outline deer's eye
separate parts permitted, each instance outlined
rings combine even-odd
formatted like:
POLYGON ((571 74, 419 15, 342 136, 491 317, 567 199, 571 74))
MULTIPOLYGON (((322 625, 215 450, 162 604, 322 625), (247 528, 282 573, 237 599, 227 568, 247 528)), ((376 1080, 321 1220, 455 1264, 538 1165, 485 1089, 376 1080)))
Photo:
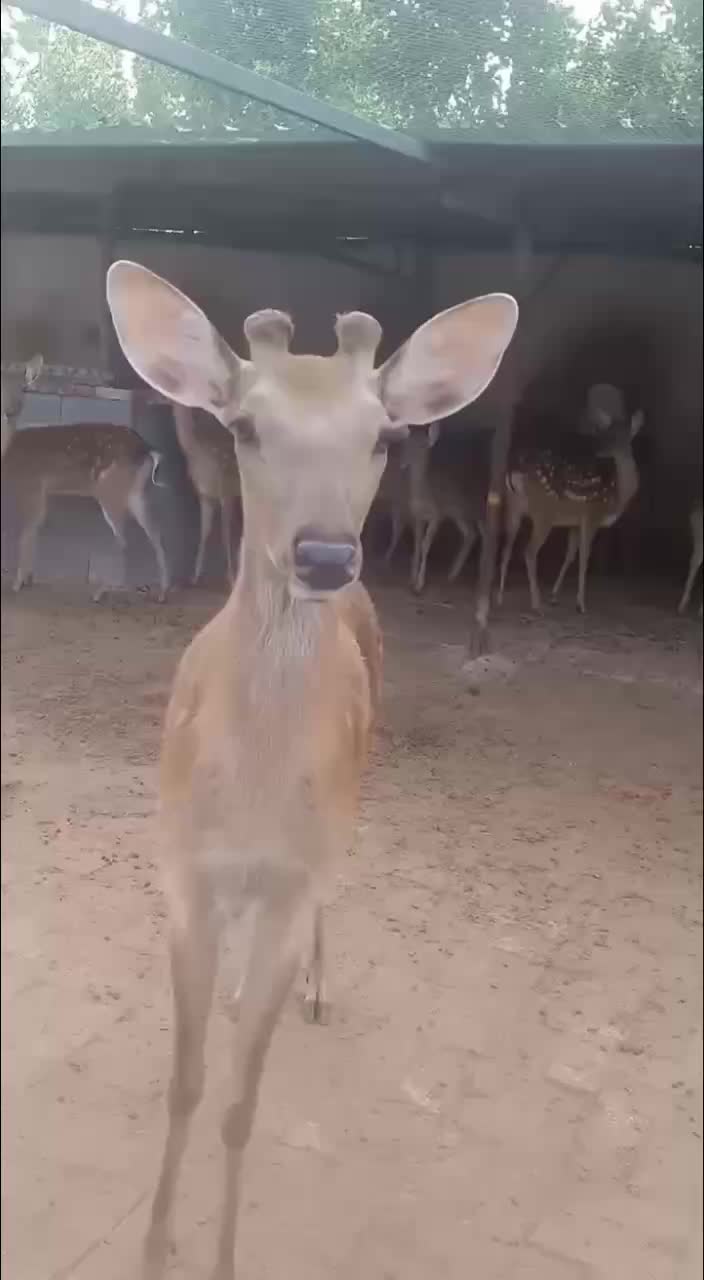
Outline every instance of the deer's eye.
POLYGON ((385 454, 391 445, 402 442, 408 435, 408 428, 404 426, 393 426, 389 425, 380 429, 373 451, 375 455, 385 454))
POLYGON ((238 443, 243 445, 252 446, 258 444, 258 437, 255 423, 253 418, 248 415, 242 415, 233 420, 230 426, 238 443))

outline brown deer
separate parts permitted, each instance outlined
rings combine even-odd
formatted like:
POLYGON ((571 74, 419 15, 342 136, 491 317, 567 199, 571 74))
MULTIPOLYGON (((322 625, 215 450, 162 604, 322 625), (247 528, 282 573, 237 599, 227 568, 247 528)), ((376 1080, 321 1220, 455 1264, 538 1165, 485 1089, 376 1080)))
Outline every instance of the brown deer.
MULTIPOLYGON (((169 587, 169 570, 160 532, 148 505, 146 487, 154 479, 160 455, 150 450, 138 434, 125 426, 105 424, 61 425, 23 429, 12 436, 2 463, 2 481, 11 495, 18 516, 20 528, 17 567, 14 582, 15 592, 31 582, 39 532, 46 517, 49 499, 56 494, 95 498, 120 547, 125 551, 125 519, 130 513, 147 535, 156 556, 160 580, 159 601, 165 600, 169 587)), ((101 584, 94 593, 93 599, 98 602, 106 590, 101 584)))
POLYGON ((235 356, 198 307, 170 284, 135 264, 120 261, 108 272, 108 300, 122 349, 142 378, 172 400, 209 411, 233 433, 242 486, 244 532, 235 587, 223 609, 195 639, 180 663, 167 713, 161 764, 161 808, 175 1006, 174 1071, 169 1094, 169 1130, 145 1248, 145 1274, 151 1278, 163 1274, 176 1185, 192 1115, 203 1089, 205 1032, 211 1003, 221 922, 254 906, 254 925, 240 998, 230 1104, 224 1119, 225 1181, 214 1280, 232 1280, 243 1155, 251 1132, 264 1059, 279 1012, 293 982, 307 935, 315 923, 309 1011, 319 1017, 323 986, 322 920, 318 904, 335 854, 347 840, 381 680, 381 645, 374 607, 360 583, 362 527, 385 466, 387 448, 411 421, 421 424, 474 400, 493 377, 516 325, 517 305, 506 295, 494 295, 452 308, 427 322, 377 371, 373 362, 382 331, 374 318, 358 312, 337 318, 337 353, 329 358, 288 354, 293 325, 280 311, 257 312, 244 323, 251 358, 235 356))
POLYGON ((459 578, 478 536, 483 534, 486 493, 468 483, 449 464, 433 467, 431 452, 439 437, 439 424, 433 422, 427 431, 412 429, 404 445, 405 463, 408 471, 409 503, 414 535, 414 546, 411 579, 412 589, 419 595, 425 587, 428 556, 442 523, 447 520, 454 524, 461 536, 462 541, 450 568, 447 581, 452 582, 459 578))
POLYGON ((599 441, 597 455, 593 461, 570 462, 550 451, 523 461, 509 472, 506 483, 506 534, 501 563, 498 603, 503 603, 506 578, 515 539, 525 515, 531 519, 532 531, 524 553, 533 610, 540 612, 541 599, 537 578, 537 557, 551 530, 557 526, 569 529, 566 554, 552 591, 553 601, 557 599, 567 571, 579 550, 578 611, 585 613, 585 584, 592 542, 598 529, 612 525, 621 515, 638 490, 638 471, 632 450, 632 441, 642 425, 643 415, 640 410, 630 419, 607 423, 599 441))
POLYGON ((200 511, 199 543, 192 580, 194 586, 202 580, 206 552, 213 525, 216 509, 220 511, 221 535, 230 585, 234 582, 232 539, 232 525, 235 508, 240 500, 240 487, 239 474, 231 434, 210 417, 203 415, 196 424, 191 408, 174 403, 173 409, 176 432, 199 503, 200 511))
MULTIPOLYGON (((689 518, 692 544, 692 549, 688 572, 683 592, 678 608, 678 613, 682 614, 687 610, 695 580, 704 559, 704 512, 700 503, 691 510, 689 518)), ((700 603, 699 616, 702 616, 702 607, 700 603)))
POLYGON ((383 557, 386 564, 390 564, 407 528, 411 526, 408 486, 408 476, 404 451, 404 443, 389 446, 387 461, 374 505, 375 509, 382 509, 387 512, 390 520, 389 540, 383 557))
POLYGON ((7 449, 16 431, 24 400, 25 392, 39 379, 43 366, 43 357, 37 353, 19 372, 3 372, 1 378, 1 402, 2 422, 1 455, 3 459, 7 449))

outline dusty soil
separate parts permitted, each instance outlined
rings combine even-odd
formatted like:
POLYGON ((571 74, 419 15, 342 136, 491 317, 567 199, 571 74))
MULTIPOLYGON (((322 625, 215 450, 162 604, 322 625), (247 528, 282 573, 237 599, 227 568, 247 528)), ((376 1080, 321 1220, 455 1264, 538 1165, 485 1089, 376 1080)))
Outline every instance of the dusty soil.
MULTIPOLYGON (((468 594, 432 588, 420 607, 399 588, 377 589, 387 642, 386 703, 352 852, 342 856, 331 928, 335 1013, 328 1028, 308 1027, 292 999, 274 1040, 248 1164, 240 1250, 242 1280, 693 1280, 701 1274, 701 628, 592 589, 593 615, 583 623, 566 607, 536 623, 519 615, 519 585, 494 640, 516 666, 476 686, 460 671, 468 594)), ((153 860, 155 759, 165 695, 177 657, 219 598, 187 593, 161 609, 136 596, 95 608, 83 592, 41 588, 3 603, 3 953, 4 1275, 10 1280, 129 1280, 162 1142, 170 1044, 170 1011, 162 907, 153 860)), ((226 966, 209 1042, 209 1089, 187 1164, 173 1277, 206 1280, 219 1193, 219 1116, 225 1104, 232 1026, 225 1011, 231 974, 226 966)))

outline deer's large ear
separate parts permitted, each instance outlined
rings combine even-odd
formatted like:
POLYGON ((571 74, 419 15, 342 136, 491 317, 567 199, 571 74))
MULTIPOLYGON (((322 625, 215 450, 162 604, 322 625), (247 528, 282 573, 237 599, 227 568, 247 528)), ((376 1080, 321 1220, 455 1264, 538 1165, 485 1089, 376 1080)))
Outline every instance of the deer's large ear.
POLYGON ((107 300, 117 335, 124 354, 137 373, 149 384, 170 399, 191 407, 199 407, 207 410, 223 421, 229 420, 241 397, 242 372, 245 365, 225 343, 200 308, 171 284, 145 268, 129 261, 118 261, 107 272, 107 300))
POLYGON ((493 378, 517 325, 518 305, 510 295, 492 294, 459 305, 440 313, 420 327, 413 335, 377 372, 379 395, 391 419, 422 425, 451 414, 477 399, 493 378))

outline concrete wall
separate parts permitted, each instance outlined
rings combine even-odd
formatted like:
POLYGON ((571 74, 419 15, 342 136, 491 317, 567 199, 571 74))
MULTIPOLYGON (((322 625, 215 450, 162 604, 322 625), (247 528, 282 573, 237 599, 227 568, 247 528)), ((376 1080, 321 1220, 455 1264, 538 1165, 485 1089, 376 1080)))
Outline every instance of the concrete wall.
MULTIPOLYGON (((649 495, 638 517, 661 529, 679 530, 683 523, 683 492, 698 483, 702 434, 702 279, 700 266, 666 260, 581 255, 561 259, 535 258, 527 287, 537 284, 536 298, 525 306, 514 353, 525 390, 525 407, 539 435, 553 417, 559 427, 574 420, 588 384, 609 379, 624 385, 631 407, 645 407, 648 438, 643 446, 644 490, 649 495)), ((408 334, 418 316, 412 279, 382 278, 310 255, 240 252, 165 241, 132 242, 116 246, 116 256, 129 256, 167 276, 202 304, 233 345, 242 351, 242 321, 249 312, 268 305, 291 311, 296 323, 295 350, 333 351, 333 324, 336 312, 351 309, 373 310, 385 327, 385 350, 390 350, 408 334)), ((13 234, 2 239, 2 359, 22 358, 41 348, 49 364, 101 365, 101 311, 104 286, 102 260, 97 241, 86 237, 38 237, 13 234)), ((433 305, 437 310, 486 291, 517 289, 509 255, 437 253, 433 266, 433 305)), ((498 381, 467 414, 473 422, 494 425, 502 388, 498 381)), ((195 535, 191 529, 182 539, 187 558, 195 535)))

